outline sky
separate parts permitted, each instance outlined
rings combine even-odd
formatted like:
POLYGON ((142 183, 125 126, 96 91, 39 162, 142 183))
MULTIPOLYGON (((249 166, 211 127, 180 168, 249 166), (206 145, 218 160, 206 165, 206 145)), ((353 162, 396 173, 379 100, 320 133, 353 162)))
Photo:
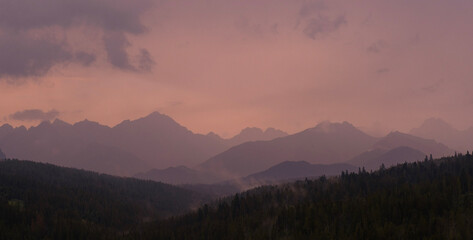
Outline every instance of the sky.
POLYGON ((406 131, 421 124, 426 118, 440 117, 460 129, 473 126, 473 18, 473 0, 408 0, 390 1, 368 0, 351 1, 255 0, 74 0, 0 0, 0 124, 33 126, 44 120, 60 119, 72 123, 86 119, 112 126, 126 119, 136 119, 155 111, 168 115, 194 132, 205 133, 212 131, 224 137, 230 137, 246 127, 274 127, 292 133, 311 127, 323 121, 347 121, 370 133, 380 135, 395 129, 406 131))

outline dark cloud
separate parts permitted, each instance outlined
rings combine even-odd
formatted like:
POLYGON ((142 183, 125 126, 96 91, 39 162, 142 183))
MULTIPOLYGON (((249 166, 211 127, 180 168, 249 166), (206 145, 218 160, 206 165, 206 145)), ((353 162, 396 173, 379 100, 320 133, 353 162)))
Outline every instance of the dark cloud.
POLYGON ((150 54, 148 50, 144 49, 141 49, 141 50, 139 58, 139 69, 145 71, 150 71, 155 64, 155 63, 150 54))
POLYGON ((320 35, 333 32, 337 30, 343 25, 347 23, 345 16, 340 16, 333 19, 323 15, 319 15, 316 17, 314 17, 308 20, 307 24, 303 31, 305 35, 312 39, 317 39, 320 35))
POLYGON ((136 68, 130 63, 128 54, 126 50, 131 44, 129 42, 123 32, 109 32, 104 35, 103 40, 108 59, 111 64, 115 67, 125 70, 136 70, 136 68))
POLYGON ((81 64, 85 66, 90 66, 96 60, 96 56, 93 54, 81 51, 80 51, 75 54, 75 60, 81 64))
POLYGON ((121 31, 136 34, 143 33, 146 29, 141 22, 140 17, 152 4, 152 0, 75 0, 77 1, 68 0, 0 0, 0 26, 5 29, 9 29, 14 31, 35 29, 52 26, 59 26, 64 28, 68 28, 74 25, 88 24, 99 27, 105 30, 116 31, 121 31))
POLYGON ((4 34, 0 36, 0 78, 7 77, 14 78, 32 76, 42 76, 51 69, 54 65, 72 60, 72 54, 65 49, 65 44, 60 42, 44 39, 34 39, 23 35, 25 34, 4 34))
POLYGON ((9 117, 10 119, 20 121, 49 121, 54 119, 58 117, 60 113, 56 110, 52 110, 47 112, 43 112, 42 110, 36 109, 30 109, 21 111, 13 113, 9 117))
POLYGON ((126 49, 130 44, 125 34, 136 35, 146 33, 146 28, 141 20, 141 15, 153 5, 152 0, 33 0, 0 0, 0 58, 0 78, 38 77, 44 75, 54 66, 61 63, 76 62, 89 67, 96 59, 96 55, 82 51, 74 53, 68 47, 67 39, 59 42, 50 38, 52 28, 65 33, 69 29, 80 26, 85 26, 102 30, 104 34, 103 43, 108 59, 113 66, 127 70, 140 68, 133 67, 129 62, 126 49), (38 40, 38 36, 44 37, 38 40))

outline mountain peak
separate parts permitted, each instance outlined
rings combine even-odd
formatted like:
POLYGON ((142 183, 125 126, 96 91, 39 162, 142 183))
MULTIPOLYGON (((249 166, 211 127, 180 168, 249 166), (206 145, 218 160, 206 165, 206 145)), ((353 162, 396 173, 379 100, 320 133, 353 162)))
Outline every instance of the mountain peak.
POLYGON ((217 139, 221 139, 221 137, 217 134, 213 132, 209 132, 206 136, 217 139))
POLYGON ((94 121, 87 120, 89 119, 85 119, 79 122, 77 122, 72 126, 104 126, 99 123, 94 121))
POLYGON ((410 133, 421 136, 430 136, 434 134, 432 133, 437 133, 440 135, 448 135, 459 131, 456 129, 451 125, 443 120, 439 118, 430 118, 426 120, 425 120, 422 125, 416 128, 413 128, 410 132, 410 133))
POLYGON ((249 127, 242 129, 240 133, 240 135, 245 135, 245 134, 249 135, 256 134, 263 134, 263 130, 259 128, 255 127, 249 127))
POLYGON ((280 130, 278 130, 274 128, 267 128, 264 132, 262 129, 255 127, 247 127, 242 130, 239 134, 228 140, 233 146, 238 145, 245 142, 254 141, 267 141, 282 137, 289 135, 288 134, 280 130))
POLYGON ((0 129, 5 130, 13 130, 14 129, 11 125, 6 123, 7 124, 2 124, 4 125, 0 126, 0 129))
POLYGON ((170 117, 157 111, 154 111, 152 112, 143 118, 170 118, 170 117))
POLYGON ((51 122, 46 120, 44 121, 43 121, 38 125, 36 127, 32 126, 31 128, 39 128, 37 129, 49 127, 51 126, 51 122))
POLYGON ((151 129, 155 129, 155 128, 171 130, 182 129, 188 130, 175 121, 175 120, 168 116, 155 111, 144 117, 133 120, 124 120, 113 128, 124 128, 122 127, 128 128, 133 126, 133 128, 139 126, 143 128, 151 129))
POLYGON ((426 119, 423 124, 425 126, 440 126, 450 128, 454 128, 451 125, 442 119, 438 118, 428 118, 430 119, 426 119))
POLYGON ((350 123, 345 121, 343 122, 337 122, 323 121, 315 126, 312 130, 328 133, 330 132, 345 131, 349 130, 352 131, 354 130, 359 131, 357 128, 350 123))
POLYGON ((404 133, 397 131, 395 131, 390 133, 386 136, 377 142, 374 146, 375 148, 388 149, 393 149, 402 146, 408 146, 412 148, 416 149, 427 154, 432 153, 434 156, 439 157, 451 154, 454 152, 446 146, 431 139, 427 139, 404 133))
POLYGON ((164 114, 162 114, 156 111, 155 111, 142 118, 136 120, 133 122, 140 121, 145 121, 158 122, 162 123, 165 122, 174 124, 178 124, 175 120, 168 116, 164 114))
POLYGON ((403 133, 399 131, 392 131, 385 137, 397 137, 406 136, 410 136, 410 135, 403 133))
POLYGON ((59 119, 55 119, 52 123, 52 126, 61 127, 68 127, 72 126, 72 125, 66 122, 59 119))

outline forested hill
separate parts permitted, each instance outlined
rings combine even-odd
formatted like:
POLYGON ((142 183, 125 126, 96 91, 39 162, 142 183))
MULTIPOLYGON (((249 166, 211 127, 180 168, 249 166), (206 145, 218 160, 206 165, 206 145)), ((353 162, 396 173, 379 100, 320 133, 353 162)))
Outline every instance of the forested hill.
POLYGON ((54 165, 14 160, 0 161, 0 239, 96 239, 100 236, 108 236, 112 239, 133 227, 144 222, 187 212, 190 208, 199 206, 202 200, 202 196, 187 190, 168 185, 150 181, 116 177, 80 170, 58 167, 54 165))
POLYGON ((135 233, 139 238, 154 239, 473 239, 473 169, 473 156, 466 155, 400 165, 370 173, 362 170, 358 173, 344 173, 339 177, 300 181, 287 185, 261 187, 219 202, 211 206, 205 205, 196 212, 172 219, 151 223, 140 231, 135 233))

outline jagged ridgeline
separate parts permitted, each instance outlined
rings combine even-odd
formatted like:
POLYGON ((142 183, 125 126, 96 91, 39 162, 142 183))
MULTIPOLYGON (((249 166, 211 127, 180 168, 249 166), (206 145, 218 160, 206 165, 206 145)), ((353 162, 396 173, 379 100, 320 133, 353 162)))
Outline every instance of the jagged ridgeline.
POLYGON ((156 239, 473 239, 473 157, 468 154, 436 160, 404 164, 370 173, 362 170, 358 173, 344 173, 339 177, 300 181, 286 185, 261 187, 220 201, 212 205, 205 205, 197 211, 181 217, 150 223, 135 235, 141 238, 156 239))
POLYGON ((0 162, 0 239, 96 239, 101 237, 115 238, 144 222, 187 212, 193 207, 199 206, 203 200, 201 195, 193 192, 169 185, 150 181, 116 177, 87 171, 58 167, 53 165, 26 161, 7 160, 0 162))

